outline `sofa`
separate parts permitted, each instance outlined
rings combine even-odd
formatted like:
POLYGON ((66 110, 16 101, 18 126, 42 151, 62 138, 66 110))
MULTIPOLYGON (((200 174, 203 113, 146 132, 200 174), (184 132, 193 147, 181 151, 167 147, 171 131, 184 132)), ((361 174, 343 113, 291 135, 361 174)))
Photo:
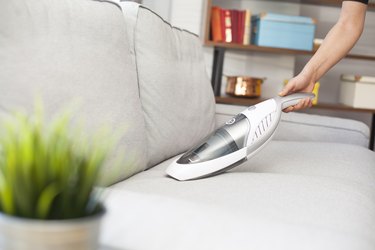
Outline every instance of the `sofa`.
POLYGON ((171 162, 245 107, 215 104, 213 93, 206 71, 201 40, 196 35, 172 26, 151 10, 135 3, 100 0, 10 0, 0 2, 0 113, 6 114, 15 109, 31 112, 36 95, 43 100, 47 119, 52 119, 58 110, 73 102, 77 103, 73 120, 85 121, 86 132, 91 133, 103 125, 109 126, 121 137, 103 169, 101 185, 105 186, 105 201, 106 212, 101 227, 100 249, 162 250, 193 249, 330 249, 375 249, 375 153, 368 149, 369 133, 367 125, 353 120, 297 113, 284 114, 273 140, 255 156, 232 170, 214 177, 182 182, 166 176, 165 170, 171 162))

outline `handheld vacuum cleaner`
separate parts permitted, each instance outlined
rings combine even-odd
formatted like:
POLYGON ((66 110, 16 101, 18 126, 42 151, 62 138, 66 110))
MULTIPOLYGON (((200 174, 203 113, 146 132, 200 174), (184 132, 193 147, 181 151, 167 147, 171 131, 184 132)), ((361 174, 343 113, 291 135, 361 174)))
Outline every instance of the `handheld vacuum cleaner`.
POLYGON ((241 164, 261 150, 271 139, 279 123, 283 109, 295 105, 301 100, 307 98, 313 98, 316 96, 310 93, 297 93, 282 97, 277 97, 270 99, 249 107, 229 120, 225 125, 219 128, 195 147, 194 147, 172 163, 165 172, 170 176, 181 181, 190 180, 207 177, 219 174, 241 164))

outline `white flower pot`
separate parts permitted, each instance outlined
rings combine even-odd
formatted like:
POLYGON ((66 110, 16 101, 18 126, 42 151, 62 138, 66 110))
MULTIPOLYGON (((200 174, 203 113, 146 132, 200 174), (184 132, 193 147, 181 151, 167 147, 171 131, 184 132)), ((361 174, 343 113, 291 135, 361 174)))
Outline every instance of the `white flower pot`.
POLYGON ((77 219, 59 220, 44 220, 30 219, 10 216, 0 213, 0 249, 3 250, 83 250, 92 250, 98 248, 98 244, 100 224, 104 211, 104 210, 95 215, 77 219))

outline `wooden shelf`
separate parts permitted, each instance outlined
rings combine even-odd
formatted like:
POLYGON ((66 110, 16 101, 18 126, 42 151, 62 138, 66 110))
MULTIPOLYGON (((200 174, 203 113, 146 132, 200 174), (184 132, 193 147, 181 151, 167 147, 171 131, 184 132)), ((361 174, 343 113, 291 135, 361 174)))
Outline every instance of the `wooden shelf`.
MULTIPOLYGON (((342 3, 342 1, 332 0, 286 0, 289 2, 297 3, 301 4, 305 4, 316 5, 325 6, 340 7, 342 3)), ((373 3, 369 3, 368 6, 368 10, 373 11, 375 10, 375 4, 373 3)))
MULTIPOLYGON (((334 0, 282 0, 284 1, 278 0, 267 0, 265 1, 281 2, 285 2, 298 4, 309 5, 327 6, 336 7, 341 7, 342 3, 342 1, 334 0)), ((375 11, 375 3, 369 3, 368 6, 368 10, 371 11, 375 11)))
MULTIPOLYGON (((219 97, 215 97, 216 101, 216 103, 225 104, 238 105, 249 106, 254 105, 267 99, 257 98, 251 98, 231 97, 221 96, 219 97)), ((312 108, 319 109, 324 109, 338 111, 356 112, 371 113, 375 114, 375 109, 354 108, 354 107, 338 104, 319 103, 316 105, 312 106, 312 108)))
MULTIPOLYGON (((314 51, 309 51, 299 50, 287 49, 279 48, 267 47, 252 45, 247 45, 231 43, 221 43, 210 41, 206 41, 204 44, 205 46, 223 48, 233 50, 237 50, 257 52, 261 52, 277 54, 281 54, 302 55, 312 55, 316 52, 314 51)), ((375 55, 365 55, 353 54, 349 54, 345 57, 349 59, 350 59, 375 61, 375 55)))

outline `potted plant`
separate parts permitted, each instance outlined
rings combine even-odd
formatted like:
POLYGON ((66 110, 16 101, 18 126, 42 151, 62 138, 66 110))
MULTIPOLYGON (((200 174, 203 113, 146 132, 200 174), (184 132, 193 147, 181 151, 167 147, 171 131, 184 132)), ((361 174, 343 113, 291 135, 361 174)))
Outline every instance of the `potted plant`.
POLYGON ((93 138, 82 136, 82 133, 69 129, 71 117, 67 111, 47 124, 44 122, 42 108, 36 108, 35 114, 30 117, 23 113, 17 113, 0 120, 0 249, 39 249, 65 250, 72 249, 97 249, 100 223, 104 210, 99 196, 95 189, 100 173, 100 168, 105 161, 111 145, 98 137, 93 138))

